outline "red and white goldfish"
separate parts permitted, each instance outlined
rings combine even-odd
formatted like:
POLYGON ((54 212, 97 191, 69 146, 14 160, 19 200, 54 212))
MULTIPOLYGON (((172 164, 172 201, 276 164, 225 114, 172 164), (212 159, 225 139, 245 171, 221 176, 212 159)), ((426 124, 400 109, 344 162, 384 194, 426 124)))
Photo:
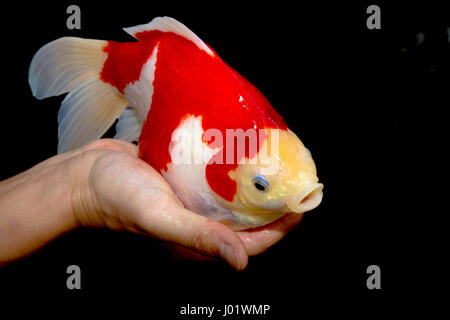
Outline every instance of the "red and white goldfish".
POLYGON ((39 99, 68 93, 62 103, 58 116, 58 152, 65 152, 99 138, 118 120, 115 138, 130 141, 138 141, 140 157, 161 173, 187 208, 238 230, 265 225, 290 212, 302 213, 318 206, 322 199, 322 184, 318 183, 314 161, 309 152, 259 90, 229 66, 206 44, 183 24, 169 17, 158 17, 147 24, 123 29, 139 41, 122 43, 69 37, 60 38, 42 47, 34 56, 29 71, 29 82, 33 95, 39 99))

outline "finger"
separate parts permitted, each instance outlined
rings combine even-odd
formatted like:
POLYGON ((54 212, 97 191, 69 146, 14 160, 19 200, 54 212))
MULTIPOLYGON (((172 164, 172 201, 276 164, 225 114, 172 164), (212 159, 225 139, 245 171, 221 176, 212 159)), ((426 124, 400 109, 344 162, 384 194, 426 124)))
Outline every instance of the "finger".
POLYGON ((175 243, 204 255, 223 258, 233 267, 238 270, 243 270, 246 266, 248 262, 248 256, 244 245, 239 237, 229 228, 224 225, 192 212, 186 209, 181 207, 170 197, 163 195, 157 205, 153 203, 152 208, 143 205, 146 201, 139 201, 139 225, 150 235, 157 238, 175 243))
POLYGON ((68 157, 72 157, 90 150, 105 150, 103 149, 109 150, 123 152, 136 157, 138 156, 138 147, 132 143, 121 140, 113 139, 98 139, 83 146, 77 149, 65 153, 62 155, 67 155, 68 157))
POLYGON ((131 143, 125 141, 114 139, 100 139, 89 143, 79 148, 66 152, 50 158, 42 162, 40 165, 51 165, 56 164, 84 153, 88 151, 97 150, 109 150, 123 152, 128 154, 134 157, 138 157, 138 147, 131 143))
POLYGON ((94 149, 107 149, 127 153, 136 157, 138 156, 138 146, 132 143, 126 141, 115 139, 99 139, 92 142, 81 148, 82 149, 84 148, 86 151, 94 149))
POLYGON ((268 225, 254 229, 238 232, 238 234, 245 246, 249 256, 259 254, 279 241, 293 228, 302 220, 304 214, 290 213, 280 219, 268 225))
POLYGON ((162 246, 163 248, 173 259, 180 260, 185 261, 183 260, 194 261, 218 261, 217 259, 212 257, 203 255, 198 253, 197 252, 174 243, 165 241, 167 242, 162 242, 162 246))

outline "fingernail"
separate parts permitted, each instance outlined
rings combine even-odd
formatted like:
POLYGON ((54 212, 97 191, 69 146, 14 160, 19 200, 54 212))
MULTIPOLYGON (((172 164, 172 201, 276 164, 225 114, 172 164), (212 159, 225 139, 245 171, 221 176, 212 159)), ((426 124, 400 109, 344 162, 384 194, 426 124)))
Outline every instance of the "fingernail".
POLYGON ((220 252, 221 256, 225 258, 228 262, 231 262, 231 264, 237 266, 237 269, 240 270, 241 268, 241 264, 238 255, 232 247, 226 244, 222 243, 221 242, 220 248, 220 252))

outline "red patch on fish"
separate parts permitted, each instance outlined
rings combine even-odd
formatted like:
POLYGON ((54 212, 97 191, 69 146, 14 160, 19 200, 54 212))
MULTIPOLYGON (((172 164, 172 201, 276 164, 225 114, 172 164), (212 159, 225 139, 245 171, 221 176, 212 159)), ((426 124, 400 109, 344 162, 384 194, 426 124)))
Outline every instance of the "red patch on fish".
MULTIPOLYGON (((167 170, 167 166, 171 161, 169 150, 172 134, 180 124, 182 119, 188 115, 201 116, 203 130, 217 129, 222 132, 224 147, 226 151, 226 129, 253 129, 276 128, 286 130, 287 127, 283 119, 273 108, 260 91, 225 63, 216 55, 212 56, 191 41, 172 32, 148 31, 136 34, 140 42, 128 43, 109 42, 103 50, 109 54, 101 74, 101 79, 113 85, 122 93, 127 85, 138 80, 143 66, 153 52, 154 47, 158 44, 155 74, 153 83, 154 89, 151 107, 139 139, 140 157, 159 171, 167 170)), ((225 164, 225 156, 221 164, 210 162, 206 168, 206 180, 213 191, 227 201, 232 201, 236 191, 236 182, 227 174, 238 167, 237 158, 234 164, 225 164)), ((246 157, 255 156, 246 148, 246 157)), ((220 151, 215 157, 224 156, 224 152, 220 151)), ((257 153, 262 141, 258 141, 257 153)), ((236 156, 237 147, 235 142, 234 151, 236 156)))

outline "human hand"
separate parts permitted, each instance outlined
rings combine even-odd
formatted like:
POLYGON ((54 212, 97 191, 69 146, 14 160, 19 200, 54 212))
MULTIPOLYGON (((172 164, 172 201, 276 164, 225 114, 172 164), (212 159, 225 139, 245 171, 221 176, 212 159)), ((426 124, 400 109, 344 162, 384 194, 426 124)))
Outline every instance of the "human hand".
POLYGON ((16 258, 35 250, 56 236, 77 226, 94 227, 105 227, 115 230, 126 230, 170 242, 195 251, 203 255, 223 258, 236 269, 240 270, 246 267, 249 255, 254 255, 263 251, 281 239, 294 226, 301 220, 303 214, 289 214, 269 225, 252 230, 235 232, 226 226, 185 209, 161 175, 146 163, 138 158, 138 148, 133 144, 118 140, 102 139, 75 150, 51 158, 23 173, 0 183, 0 209, 15 205, 14 202, 2 200, 7 193, 9 198, 22 189, 31 193, 42 192, 42 184, 47 187, 51 185, 49 195, 56 194, 56 200, 47 195, 44 205, 57 206, 56 210, 47 210, 45 216, 40 215, 40 222, 44 227, 36 230, 35 226, 29 230, 27 217, 23 215, 27 203, 20 204, 16 214, 0 215, 0 239, 9 244, 5 255, 0 254, 0 260, 16 258), (23 231, 30 231, 12 246, 9 232, 12 220, 23 231))

